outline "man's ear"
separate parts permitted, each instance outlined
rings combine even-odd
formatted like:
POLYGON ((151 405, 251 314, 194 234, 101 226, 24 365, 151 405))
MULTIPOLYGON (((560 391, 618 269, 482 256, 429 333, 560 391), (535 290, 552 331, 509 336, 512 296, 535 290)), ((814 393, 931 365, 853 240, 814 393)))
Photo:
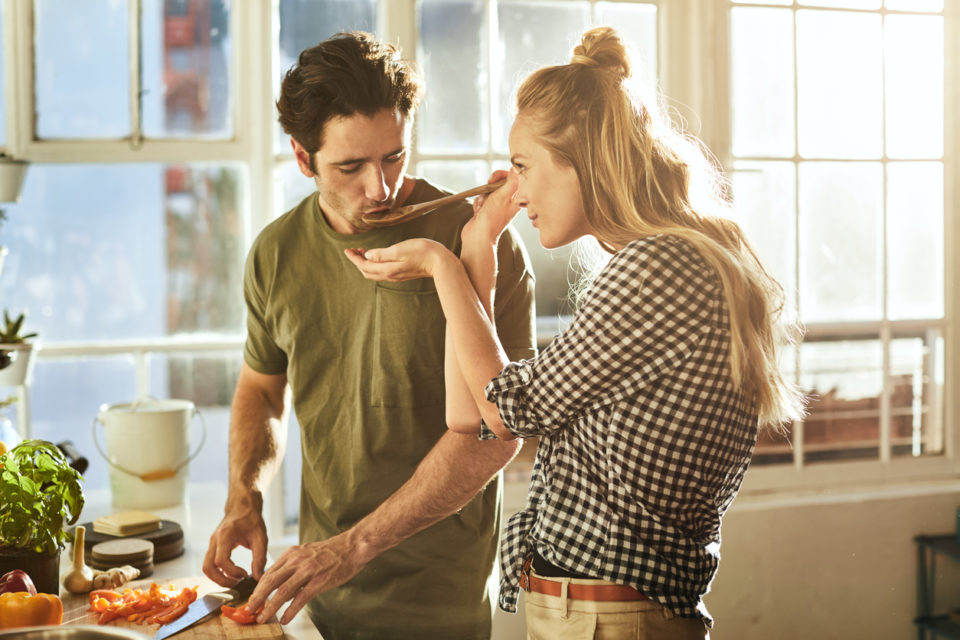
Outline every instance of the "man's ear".
POLYGON ((310 167, 310 155, 304 147, 294 139, 290 138, 291 145, 298 165, 301 172, 305 177, 311 178, 315 177, 315 173, 310 167))

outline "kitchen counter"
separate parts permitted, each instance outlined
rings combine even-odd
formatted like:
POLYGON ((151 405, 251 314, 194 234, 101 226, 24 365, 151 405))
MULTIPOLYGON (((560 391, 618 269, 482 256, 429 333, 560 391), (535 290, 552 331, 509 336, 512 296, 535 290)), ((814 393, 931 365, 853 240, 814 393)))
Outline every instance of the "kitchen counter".
MULTIPOLYGON (((185 504, 170 508, 145 510, 162 518, 178 523, 183 528, 185 552, 179 557, 155 564, 154 574, 148 579, 158 583, 184 577, 202 576, 202 564, 208 541, 214 529, 221 519, 226 498, 226 486, 218 484, 190 484, 185 504)), ((96 518, 127 509, 114 508, 111 503, 111 496, 108 490, 85 492, 85 505, 78 524, 91 522, 96 518)), ((284 628, 285 638, 292 640, 322 640, 321 636, 310 620, 304 609, 284 628)), ((233 553, 233 559, 238 565, 250 568, 250 551, 240 548, 233 553)), ((61 555, 61 569, 65 571, 72 565, 72 554, 69 545, 61 555)))

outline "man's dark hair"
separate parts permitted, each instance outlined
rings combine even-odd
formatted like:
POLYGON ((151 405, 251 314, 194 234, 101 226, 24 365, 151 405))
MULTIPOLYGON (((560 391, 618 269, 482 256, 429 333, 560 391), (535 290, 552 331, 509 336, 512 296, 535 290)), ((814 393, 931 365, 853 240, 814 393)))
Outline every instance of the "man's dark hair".
POLYGON ((298 61, 284 76, 277 105, 280 123, 284 131, 299 143, 310 155, 310 165, 313 170, 313 155, 322 145, 323 126, 332 118, 357 114, 372 116, 383 108, 398 110, 404 117, 410 116, 418 107, 423 91, 423 81, 414 62, 402 59, 395 45, 381 42, 369 32, 353 31, 338 34, 301 52, 298 61))

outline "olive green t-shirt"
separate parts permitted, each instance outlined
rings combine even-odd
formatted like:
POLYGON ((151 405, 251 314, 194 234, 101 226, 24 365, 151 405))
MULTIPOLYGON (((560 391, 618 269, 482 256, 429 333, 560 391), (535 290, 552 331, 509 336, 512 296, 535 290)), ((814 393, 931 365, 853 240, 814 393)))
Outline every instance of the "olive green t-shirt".
MULTIPOLYGON (((248 309, 245 362, 259 373, 287 374, 301 431, 302 465, 300 542, 324 540, 354 525, 401 486, 445 431, 443 366, 445 321, 432 278, 393 283, 367 281, 343 253, 343 249, 384 247, 410 237, 430 237, 459 253, 461 228, 472 215, 471 205, 462 202, 402 224, 351 235, 337 234, 322 216, 316 192, 269 225, 257 237, 247 260, 243 285, 248 309)), ((310 603, 310 614, 326 638, 489 638, 492 608, 486 588, 496 557, 500 524, 500 484, 495 480, 459 512, 382 554, 344 586, 321 594, 310 603)), ((534 282, 527 255, 514 229, 507 229, 499 242, 495 319, 499 337, 512 361, 532 357, 535 351, 534 282)), ((406 204, 428 201, 446 194, 419 179, 406 204)))

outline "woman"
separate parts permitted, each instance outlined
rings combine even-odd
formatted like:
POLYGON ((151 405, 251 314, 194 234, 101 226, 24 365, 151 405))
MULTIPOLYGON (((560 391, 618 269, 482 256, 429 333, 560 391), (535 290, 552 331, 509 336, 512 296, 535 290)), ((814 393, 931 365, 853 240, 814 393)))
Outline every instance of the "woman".
POLYGON ((518 92, 518 114, 510 134, 511 170, 501 188, 475 203, 476 215, 464 231, 461 259, 428 240, 409 240, 388 248, 347 253, 366 278, 390 281, 432 276, 448 322, 448 364, 448 404, 479 410, 481 437, 541 437, 526 508, 507 523, 501 547, 501 609, 515 611, 519 587, 526 588, 527 628, 531 638, 586 637, 705 638, 712 621, 701 600, 718 568, 721 517, 735 497, 754 450, 758 429, 798 419, 803 413, 802 395, 778 372, 776 350, 782 290, 759 263, 737 225, 719 216, 727 210, 713 169, 698 146, 673 130, 654 100, 643 100, 630 83, 631 69, 626 49, 615 30, 601 26, 585 33, 569 64, 540 69, 525 80, 518 92), (525 208, 545 248, 561 246, 592 235, 612 257, 583 291, 572 324, 533 360, 508 363, 490 320, 496 239, 519 209, 525 208))

